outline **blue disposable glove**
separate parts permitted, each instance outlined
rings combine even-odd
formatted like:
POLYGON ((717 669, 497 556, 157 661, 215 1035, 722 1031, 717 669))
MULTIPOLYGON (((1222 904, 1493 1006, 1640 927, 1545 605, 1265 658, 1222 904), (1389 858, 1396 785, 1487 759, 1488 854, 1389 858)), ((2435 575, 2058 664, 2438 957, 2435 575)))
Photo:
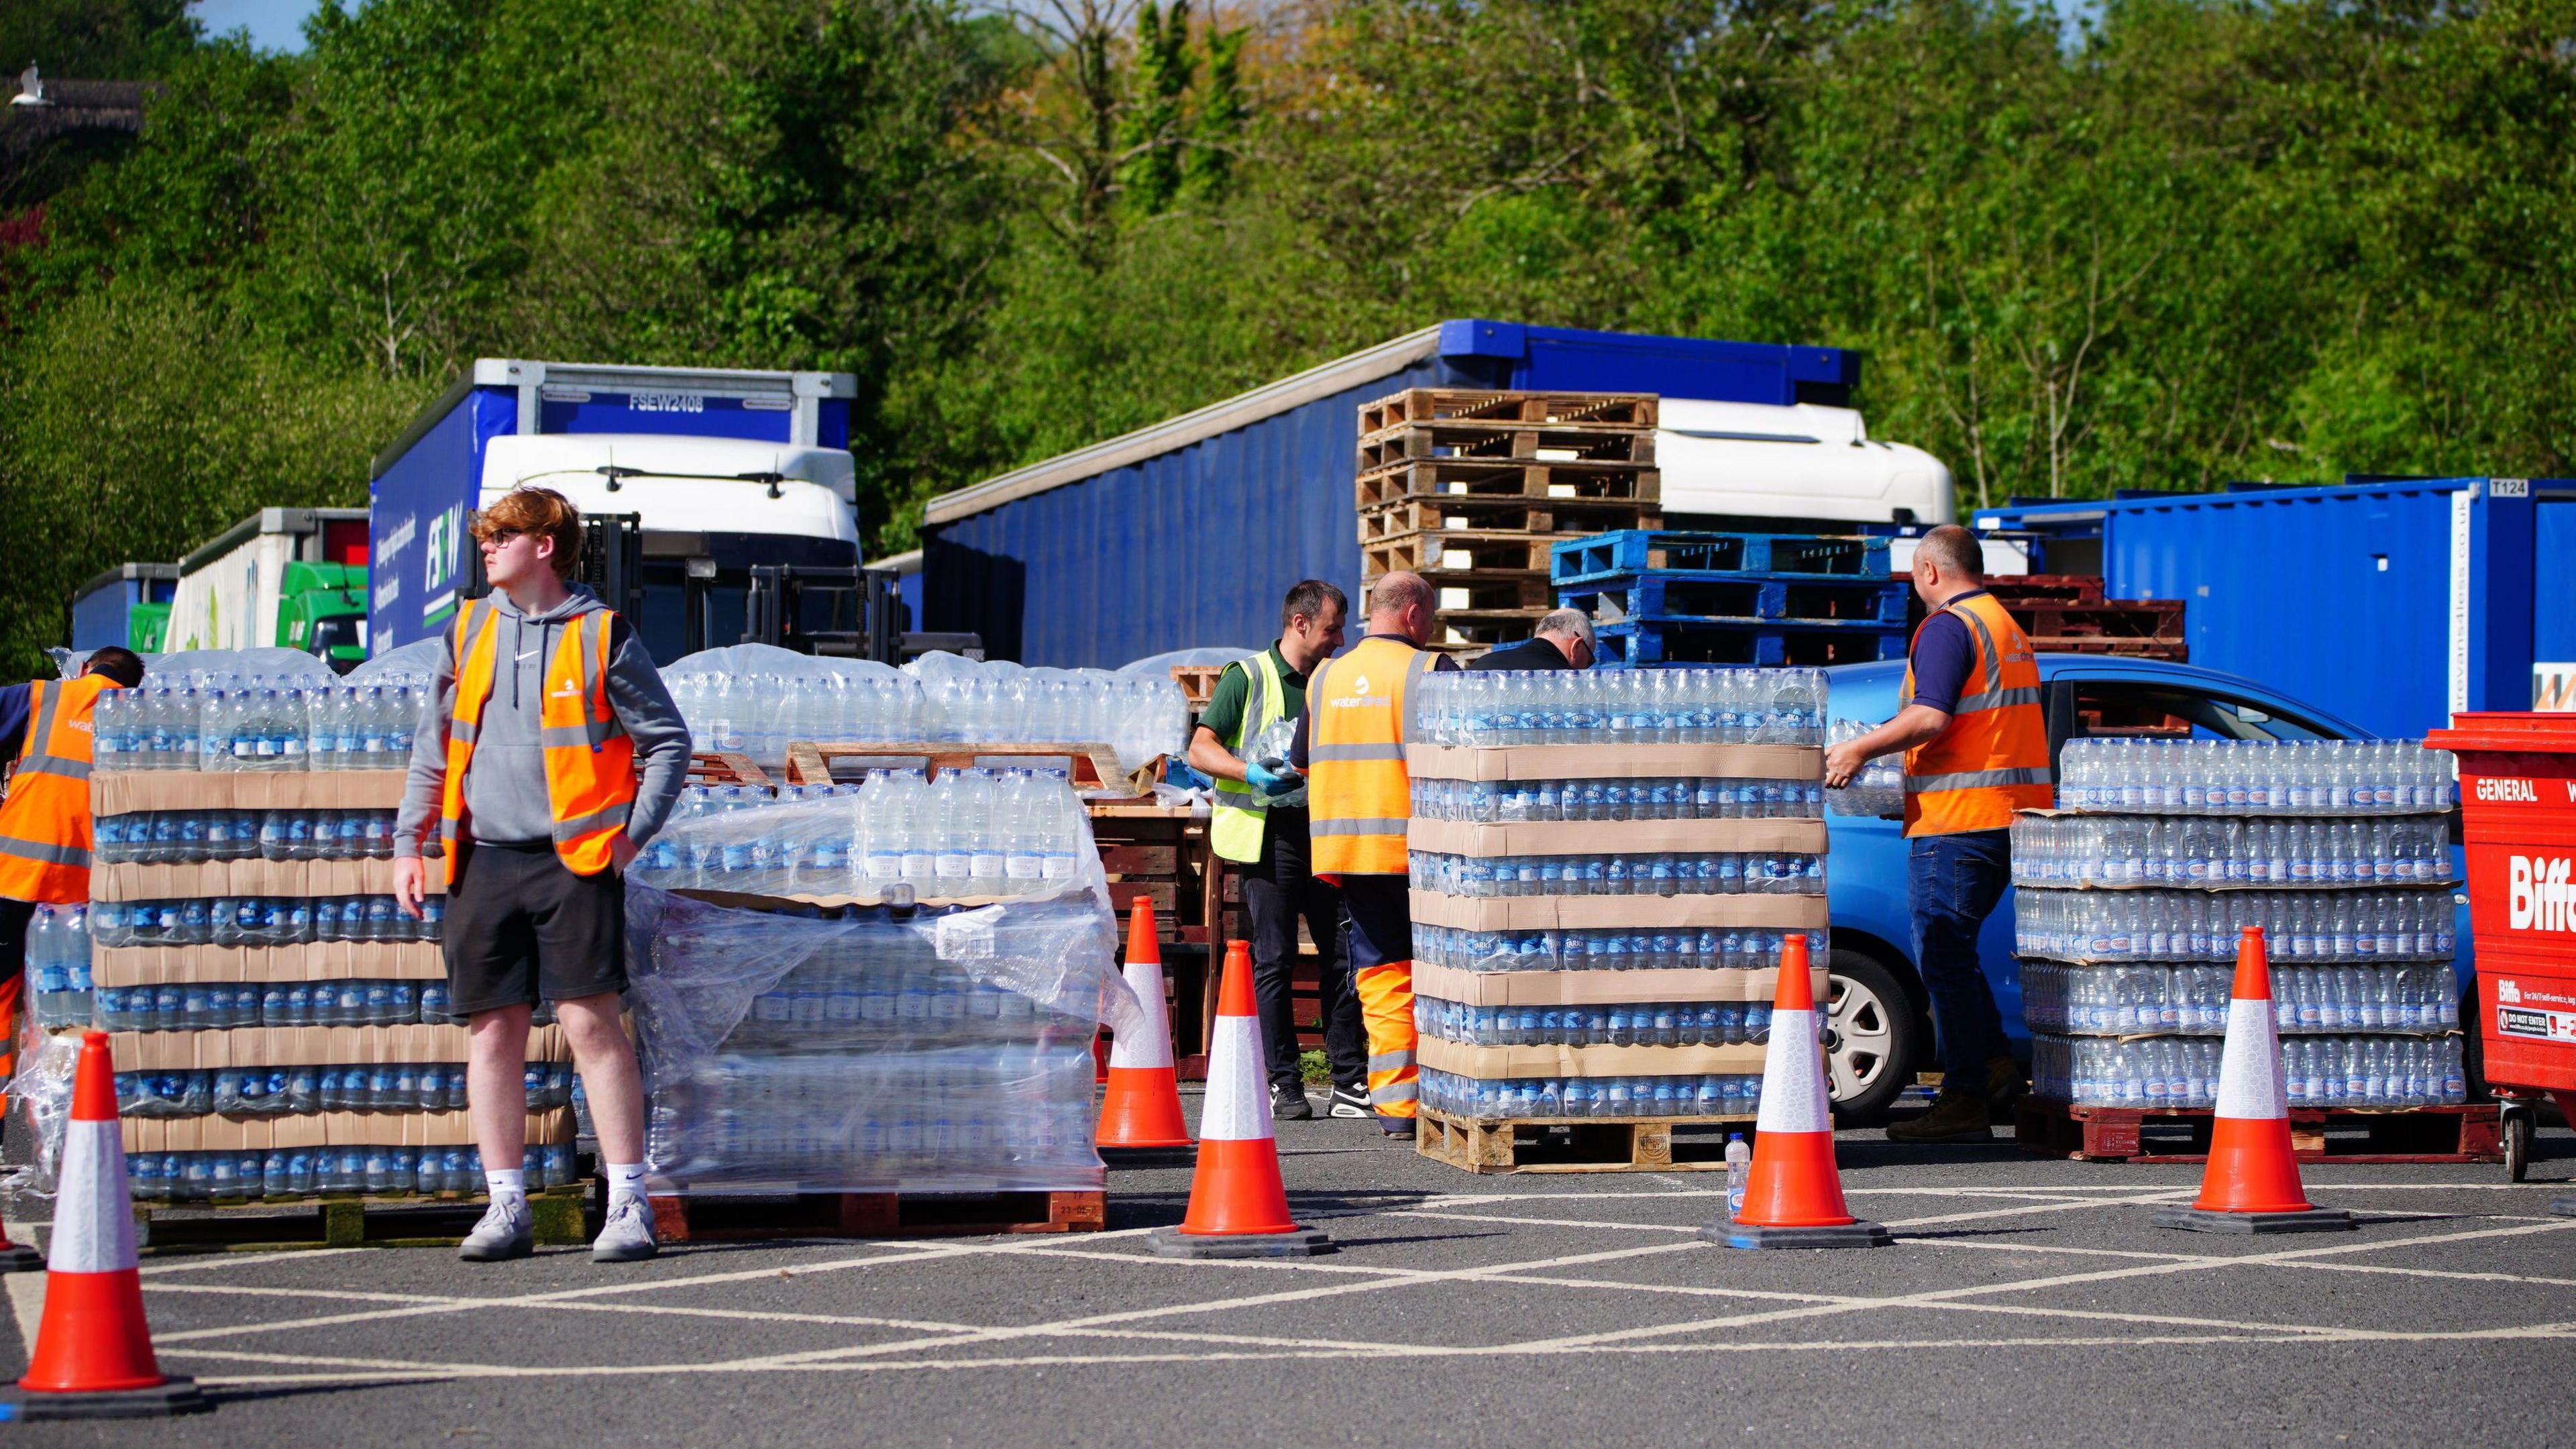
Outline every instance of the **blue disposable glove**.
POLYGON ((1273 772, 1257 762, 1246 762, 1246 783, 1263 795, 1276 796, 1290 793, 1304 785, 1303 779, 1292 771, 1273 772))

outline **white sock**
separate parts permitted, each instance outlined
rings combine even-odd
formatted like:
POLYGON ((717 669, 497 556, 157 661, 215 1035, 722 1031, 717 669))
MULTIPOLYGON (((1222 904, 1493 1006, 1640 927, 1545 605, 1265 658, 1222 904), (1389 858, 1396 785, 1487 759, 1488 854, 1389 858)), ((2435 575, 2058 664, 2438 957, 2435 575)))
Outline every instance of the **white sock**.
POLYGON ((644 1195, 645 1166, 641 1163, 629 1164, 612 1164, 604 1164, 611 1202, 633 1199, 641 1199, 644 1195))
POLYGON ((486 1169, 487 1190, 493 1202, 497 1204, 507 1200, 515 1200, 524 1204, 526 1194, 524 1169, 486 1169))

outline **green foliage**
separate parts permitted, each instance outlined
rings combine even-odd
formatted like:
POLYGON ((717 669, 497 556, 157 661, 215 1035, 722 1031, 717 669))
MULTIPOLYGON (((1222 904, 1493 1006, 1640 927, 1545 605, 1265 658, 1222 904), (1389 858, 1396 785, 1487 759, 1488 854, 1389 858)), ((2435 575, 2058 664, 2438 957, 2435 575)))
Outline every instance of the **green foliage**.
POLYGON ((967 15, 933 0, 382 0, 317 15, 307 54, 277 58, 199 36, 173 0, 34 0, 0 14, 0 60, 31 44, 49 70, 158 81, 143 137, 43 154, 0 199, 0 478, 13 512, 0 552, 0 669, 25 670, 80 580, 123 558, 171 557, 258 504, 356 500, 367 454, 476 354, 852 370, 864 526, 884 549, 913 542, 919 499, 1203 404, 1448 315, 1860 348, 1870 427, 1948 461, 1963 501, 2375 472, 2563 474, 2576 468, 2576 13, 2567 0, 2110 0, 2080 26, 2014 0, 1363 0, 1225 11, 1172 0, 1052 0, 967 15))

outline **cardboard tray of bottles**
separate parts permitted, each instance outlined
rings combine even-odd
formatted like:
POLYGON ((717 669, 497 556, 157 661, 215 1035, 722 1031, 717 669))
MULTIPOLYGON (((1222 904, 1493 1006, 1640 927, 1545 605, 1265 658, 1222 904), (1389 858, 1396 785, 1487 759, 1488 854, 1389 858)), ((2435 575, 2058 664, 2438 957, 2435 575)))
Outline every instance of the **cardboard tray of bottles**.
MULTIPOLYGON (((1829 919, 1823 895, 1768 894, 1523 896, 1472 898, 1416 888, 1410 898, 1415 926, 1483 931, 1749 927, 1823 932, 1829 919)), ((1502 782, 1583 779, 1701 778, 1819 780, 1823 753, 1813 747, 1776 745, 1654 744, 1650 745, 1410 746, 1406 754, 1411 779, 1502 782)), ((1825 822, 1812 818, 1477 823, 1416 818, 1407 832, 1411 850, 1475 857, 1703 852, 1773 852, 1822 855, 1828 848, 1825 822)), ((1768 1003, 1776 985, 1776 969, 1694 969, 1473 971, 1418 961, 1413 978, 1416 996, 1469 1006, 1768 1003)), ((1421 1066, 1472 1080, 1760 1074, 1766 1047, 1754 1041, 1719 1045, 1477 1045, 1424 1034, 1421 1066)), ((1814 974, 1821 993, 1826 972, 1814 974)))
MULTIPOLYGON (((119 1073, 210 1071, 230 1068, 465 1063, 468 1054, 464 1026, 435 1020, 379 1025, 248 1025, 169 1031, 113 1030, 110 1050, 119 1073)), ((444 980, 442 949, 435 941, 343 940, 260 945, 202 944, 97 947, 92 952, 93 986, 102 992, 136 987, 444 980)), ((121 1124, 129 1153, 178 1153, 333 1147, 457 1147, 473 1143, 467 1113, 453 1109, 129 1117, 121 1124)), ((93 816, 103 819, 136 812, 208 810, 394 810, 401 802, 403 771, 245 772, 159 771, 92 775, 93 816)), ((92 905, 246 895, 292 898, 391 894, 391 860, 236 860, 103 864, 92 870, 92 905)), ((576 1137, 576 1113, 561 1106, 530 1113, 527 1139, 531 1147, 567 1147, 576 1137)), ((570 1050, 559 1026, 533 1030, 527 1056, 532 1065, 568 1063, 570 1050)), ((428 890, 443 889, 433 869, 428 890)))

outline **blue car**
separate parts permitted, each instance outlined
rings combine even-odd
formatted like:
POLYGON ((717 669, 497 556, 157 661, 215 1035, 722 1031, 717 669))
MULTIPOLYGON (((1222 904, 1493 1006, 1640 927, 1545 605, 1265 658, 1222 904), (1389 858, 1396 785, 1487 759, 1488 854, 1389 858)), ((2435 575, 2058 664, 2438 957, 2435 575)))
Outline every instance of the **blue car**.
MULTIPOLYGON (((1906 845, 1897 821, 1829 815, 1830 1001, 1828 1007, 1829 1080, 1836 1111, 1848 1122, 1876 1121, 1920 1072, 1936 1066, 1928 998, 1916 968, 1907 889, 1906 845)), ((2290 741, 2374 738, 2369 732, 2254 681, 2186 664, 2106 656, 2043 653, 2039 658, 2052 760, 2068 739, 2111 735, 2290 741)), ((1881 724, 1896 714, 1906 665, 1893 660, 1828 669, 1831 718, 1881 724)), ((2013 928, 2014 897, 2009 890, 1980 937, 1981 957, 2017 1055, 2028 1058, 2013 928)), ((2455 972, 2465 992, 2474 988, 2464 895, 2455 972)), ((2473 1019, 2474 1003, 2464 1006, 2463 1020, 2473 1019)))

